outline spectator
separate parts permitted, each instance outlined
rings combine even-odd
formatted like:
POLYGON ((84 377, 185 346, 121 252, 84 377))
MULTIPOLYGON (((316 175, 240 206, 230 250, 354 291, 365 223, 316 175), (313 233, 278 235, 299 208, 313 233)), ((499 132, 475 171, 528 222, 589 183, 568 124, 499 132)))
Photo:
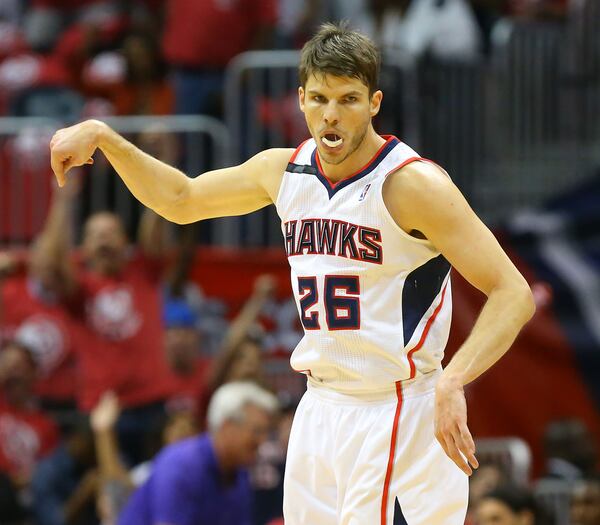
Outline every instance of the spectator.
POLYGON ((95 522, 95 497, 98 484, 98 475, 93 437, 86 420, 80 419, 75 423, 62 444, 50 455, 40 462, 33 475, 31 486, 33 501, 33 512, 36 525, 87 525, 95 522))
POLYGON ((189 114, 206 113, 219 116, 221 110, 220 96, 223 90, 224 70, 229 61, 238 54, 253 48, 268 47, 271 42, 276 19, 276 2, 272 0, 235 0, 231 1, 207 0, 200 2, 196 0, 166 0, 166 19, 163 37, 163 53, 171 68, 171 78, 175 96, 175 112, 179 114, 189 114), (227 38, 223 38, 224 27, 227 31, 227 38))
POLYGON ((480 501, 476 509, 476 521, 477 525, 542 525, 537 517, 539 512, 532 496, 527 490, 510 485, 504 485, 493 490, 485 495, 480 501))
MULTIPOLYGON (((120 409, 117 397, 111 392, 107 392, 102 397, 100 401, 91 414, 91 424, 94 431, 99 468, 98 507, 101 519, 102 525, 110 525, 114 524, 119 513, 129 496, 131 490, 145 483, 151 473, 153 460, 149 460, 137 466, 130 470, 123 464, 115 433, 115 426, 120 413, 120 409)), ((192 436, 198 433, 198 424, 194 414, 188 411, 177 411, 164 418, 160 425, 154 425, 160 428, 159 445, 152 451, 151 456, 163 447, 192 436)), ((152 440, 154 433, 151 428, 148 437, 152 440)))
POLYGON ((479 25, 482 34, 483 42, 483 47, 486 55, 490 53, 491 49, 491 34, 494 27, 499 20, 506 15, 506 0, 471 0, 470 3, 475 17, 479 25))
POLYGON ((290 398, 283 398, 280 402, 281 407, 276 427, 276 432, 259 448, 257 461, 251 470, 251 483, 253 490, 254 514, 254 525, 262 525, 269 523, 274 519, 282 518, 283 500, 283 483, 287 451, 292 422, 298 401, 290 398))
POLYGON ((597 452, 595 441, 586 425, 581 420, 571 419, 565 419, 550 423, 544 434, 544 451, 546 458, 546 468, 545 477, 560 479, 571 482, 594 473, 596 468, 597 452))
POLYGON ((36 464, 57 445, 58 431, 55 424, 37 408, 33 390, 36 374, 36 364, 31 352, 24 346, 15 342, 8 342, 0 352, 0 471, 9 475, 16 486, 22 488, 28 485, 36 464))
POLYGON ((162 523, 173 525, 243 525, 251 523, 250 486, 245 468, 254 461, 259 447, 266 439, 270 426, 270 419, 278 404, 273 395, 250 383, 239 382, 225 385, 216 391, 210 403, 208 413, 209 433, 179 442, 166 448, 156 459, 149 480, 133 494, 117 522, 123 525, 156 525, 162 523))
MULTIPOLYGON (((138 236, 139 250, 130 250, 123 225, 117 216, 108 212, 96 213, 87 219, 84 228, 81 258, 71 276, 80 298, 85 337, 79 356, 81 383, 78 402, 80 408, 89 412, 106 390, 114 390, 125 408, 119 422, 119 436, 123 451, 134 464, 143 460, 139 444, 146 429, 152 420, 163 413, 163 403, 169 391, 169 375, 164 353, 164 334, 161 318, 161 303, 159 285, 163 270, 165 246, 164 237, 164 221, 148 209, 140 221, 138 236)), ((69 232, 67 213, 52 210, 62 218, 59 231, 69 232)), ((55 201, 55 206, 67 207, 70 201, 55 201)), ((55 239, 51 249, 58 243, 55 239)))
POLYGON ((127 66, 127 76, 124 88, 115 104, 120 114, 144 114, 163 115, 172 114, 174 107, 174 97, 170 86, 165 79, 165 67, 161 59, 159 44, 154 35, 146 35, 142 33, 134 33, 127 36, 123 44, 122 50, 127 66))
POLYGON ((282 48, 301 48, 314 32, 317 27, 328 19, 327 4, 324 0, 280 0, 279 4, 277 28, 277 47, 282 48))
MULTIPOLYGON (((0 290, 0 300, 5 306, 2 320, 4 337, 13 338, 28 347, 35 359, 38 372, 35 387, 36 393, 46 408, 57 409, 73 409, 77 392, 76 355, 82 331, 73 313, 73 301, 74 283, 72 279, 69 258, 69 238, 61 228, 66 219, 60 215, 69 211, 67 205, 57 202, 48 216, 43 230, 37 238, 30 251, 26 275, 16 273, 4 282, 0 290)), ((70 199, 68 192, 55 192, 54 199, 61 201, 70 199)))
POLYGON ((24 24, 27 40, 32 48, 39 51, 47 51, 52 48, 61 32, 70 22, 80 20, 92 24, 100 23, 116 16, 118 12, 117 3, 112 0, 32 0, 25 16, 24 24))
POLYGON ((204 409, 207 404, 207 382, 210 365, 210 359, 202 353, 201 336, 196 327, 196 316, 184 300, 171 300, 165 306, 164 318, 166 331, 165 338, 166 359, 169 365, 172 381, 170 396, 167 406, 169 410, 178 410, 185 409, 194 412, 201 422, 204 418, 204 409))
POLYGON ((265 380, 262 367, 263 357, 262 339, 263 333, 262 328, 257 324, 257 320, 264 306, 273 295, 276 288, 276 283, 273 277, 268 275, 262 275, 255 280, 253 293, 230 326, 223 341, 219 354, 215 357, 210 380, 210 387, 213 392, 222 384, 233 381, 251 381, 265 385, 265 380))
POLYGON ((600 478, 596 477, 577 482, 573 490, 570 511, 571 521, 572 525, 596 525, 600 524, 600 478))
POLYGON ((125 409, 119 423, 119 433, 123 450, 134 463, 141 461, 139 443, 149 423, 163 412, 162 404, 168 394, 169 386, 168 368, 164 355, 164 334, 161 318, 161 302, 159 294, 159 284, 162 273, 164 246, 161 233, 164 226, 162 219, 148 211, 142 218, 138 237, 140 249, 132 254, 128 250, 127 240, 122 223, 116 215, 106 212, 94 214, 85 222, 83 246, 83 258, 78 277, 78 282, 85 302, 86 324, 90 332, 90 338, 80 361, 85 384, 80 406, 85 410, 92 409, 104 391, 115 390, 125 409))
POLYGON ((480 466, 469 479, 469 501, 466 521, 464 522, 468 525, 475 523, 474 516, 475 510, 477 509, 481 500, 487 493, 508 482, 508 477, 502 468, 498 464, 491 463, 489 464, 480 464, 480 466))
POLYGON ((417 58, 428 55, 440 60, 471 61, 479 56, 482 46, 481 34, 471 7, 466 0, 403 0, 399 2, 388 0, 378 0, 374 3, 376 8, 375 12, 379 27, 373 27, 374 35, 384 51, 393 53, 404 52, 408 57, 417 58))

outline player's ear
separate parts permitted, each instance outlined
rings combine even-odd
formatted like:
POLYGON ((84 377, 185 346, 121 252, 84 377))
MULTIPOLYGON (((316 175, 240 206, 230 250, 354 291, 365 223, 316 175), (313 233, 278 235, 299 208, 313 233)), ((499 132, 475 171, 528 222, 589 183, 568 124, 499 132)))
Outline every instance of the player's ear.
POLYGON ((299 106, 301 111, 304 112, 305 100, 305 93, 304 89, 301 85, 298 89, 298 94, 299 106))
POLYGON ((370 116, 375 117, 379 112, 381 104, 383 98, 383 94, 381 90, 376 90, 373 94, 370 99, 370 116))

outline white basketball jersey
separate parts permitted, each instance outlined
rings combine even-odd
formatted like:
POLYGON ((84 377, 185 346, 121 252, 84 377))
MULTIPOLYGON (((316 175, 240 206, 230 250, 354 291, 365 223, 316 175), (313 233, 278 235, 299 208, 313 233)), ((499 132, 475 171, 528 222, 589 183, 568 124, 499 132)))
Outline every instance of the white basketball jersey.
POLYGON ((450 265, 429 241, 412 237, 397 225, 384 204, 382 190, 386 176, 411 162, 421 159, 416 152, 393 136, 386 141, 368 165, 358 172, 334 184, 323 175, 314 139, 307 140, 294 153, 283 177, 276 205, 281 220, 285 246, 291 269, 291 282, 305 334, 290 358, 294 370, 308 374, 312 380, 339 392, 379 391, 393 388, 396 381, 411 379, 440 367, 449 332, 451 317, 450 265))

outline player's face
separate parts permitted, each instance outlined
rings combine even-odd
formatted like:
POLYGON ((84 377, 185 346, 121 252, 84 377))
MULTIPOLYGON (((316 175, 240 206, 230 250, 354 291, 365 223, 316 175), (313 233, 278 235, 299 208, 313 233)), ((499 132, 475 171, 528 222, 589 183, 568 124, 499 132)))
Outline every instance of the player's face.
POLYGON ((527 512, 515 513, 506 505, 502 502, 491 498, 487 498, 482 501, 477 508, 476 515, 476 521, 477 525, 533 525, 533 517, 531 513, 527 512))
POLYGON ((378 113, 382 98, 382 91, 377 91, 370 96, 368 87, 358 78, 327 75, 312 75, 308 78, 305 86, 299 88, 299 99, 300 107, 304 114, 311 136, 315 139, 321 161, 336 165, 342 163, 361 146, 371 123, 371 119, 378 113))

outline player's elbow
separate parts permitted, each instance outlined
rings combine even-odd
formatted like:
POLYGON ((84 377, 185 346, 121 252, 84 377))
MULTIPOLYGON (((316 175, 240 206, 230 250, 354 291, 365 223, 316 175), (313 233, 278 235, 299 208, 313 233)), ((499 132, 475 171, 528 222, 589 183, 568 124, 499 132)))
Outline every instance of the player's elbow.
POLYGON ((534 315, 536 311, 536 303, 531 289, 525 279, 522 279, 515 287, 516 304, 518 304, 522 313, 525 323, 529 321, 534 315))
POLYGON ((189 179, 185 178, 176 188, 174 188, 169 196, 163 200, 162 205, 155 207, 154 211, 159 215, 171 222, 182 225, 191 223, 201 219, 203 217, 198 217, 197 210, 202 208, 197 203, 193 203, 197 213, 192 213, 192 194, 189 179))

